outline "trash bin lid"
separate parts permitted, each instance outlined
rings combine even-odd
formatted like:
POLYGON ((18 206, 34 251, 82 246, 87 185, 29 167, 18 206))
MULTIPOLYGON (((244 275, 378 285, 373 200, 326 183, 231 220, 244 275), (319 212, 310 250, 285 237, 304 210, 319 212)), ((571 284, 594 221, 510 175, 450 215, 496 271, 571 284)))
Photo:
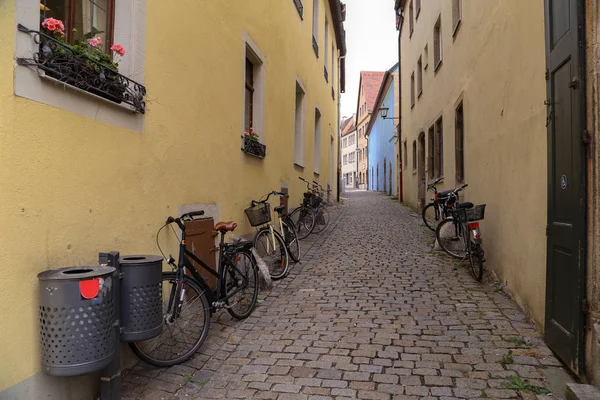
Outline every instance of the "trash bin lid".
POLYGON ((158 262, 162 262, 163 257, 155 255, 125 255, 121 256, 119 260, 120 264, 130 265, 139 264, 143 265, 148 264, 152 264, 158 262))
POLYGON ((115 267, 93 266, 76 266, 74 267, 67 267, 44 271, 37 275, 38 279, 42 281, 53 280, 68 280, 77 281, 91 279, 109 275, 115 272, 115 267))

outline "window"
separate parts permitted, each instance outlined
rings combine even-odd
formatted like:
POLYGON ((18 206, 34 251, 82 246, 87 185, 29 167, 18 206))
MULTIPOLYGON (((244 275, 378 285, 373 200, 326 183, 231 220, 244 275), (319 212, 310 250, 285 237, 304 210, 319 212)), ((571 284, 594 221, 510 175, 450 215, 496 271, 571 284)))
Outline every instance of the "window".
POLYGON ((409 37, 412 37, 412 35, 414 28, 414 17, 413 2, 411 2, 409 6, 409 37))
POLYGON ((324 35, 325 33, 324 52, 324 72, 325 80, 327 81, 329 80, 328 73, 328 64, 329 54, 328 50, 329 34, 329 23, 327 17, 325 19, 325 30, 324 35))
POLYGON ((422 69, 422 60, 420 56, 417 63, 417 96, 420 97, 422 93, 423 89, 422 69))
POLYGON ((343 155, 343 165, 346 165, 347 163, 347 155, 343 155))
POLYGON ((299 15, 302 20, 303 18, 303 5, 302 1, 304 0, 293 0, 294 4, 295 5, 299 15))
POLYGON ((428 141, 427 145, 428 149, 428 168, 430 180, 431 179, 435 178, 434 169, 434 126, 433 126, 429 128, 428 135, 428 141))
MULTIPOLYGON (((331 69, 332 81, 331 79, 332 85, 332 89, 335 88, 335 61, 334 52, 335 54, 334 45, 334 41, 332 41, 331 52, 331 69)), ((332 92, 332 97, 333 95, 333 90, 332 92)))
POLYGON ((435 173, 435 177, 440 177, 444 175, 443 166, 443 128, 442 117, 435 122, 435 146, 434 144, 435 152, 434 169, 435 173))
POLYGON ((313 0, 313 9, 312 32, 312 43, 315 54, 318 58, 318 48, 319 50, 318 41, 318 37, 319 15, 319 0, 313 0))
POLYGON ((349 138, 349 145, 354 145, 355 143, 355 136, 353 133, 349 138))
POLYGON ((297 80, 296 84, 295 115, 294 144, 294 164, 295 164, 303 168, 304 164, 305 121, 305 92, 302 85, 297 80))
POLYGON ((410 86, 411 94, 411 108, 414 107, 415 103, 415 80, 414 71, 411 75, 411 88, 410 86))
POLYGON ((464 170, 464 125, 463 110, 463 106, 462 101, 457 108, 455 114, 455 156, 456 178, 456 182, 460 183, 464 182, 465 177, 464 170))
POLYGON ((314 167, 313 172, 318 175, 320 173, 321 149, 321 114, 318 108, 315 108, 315 115, 314 138, 314 167))
POLYGON ((423 57, 424 65, 423 69, 427 69, 428 65, 428 44, 426 44, 424 48, 424 53, 423 57))
POLYGON ((406 140, 403 144, 403 165, 400 166, 402 167, 407 168, 408 163, 407 148, 407 143, 406 140))
POLYGON ((434 49, 434 71, 438 69, 442 61, 442 48, 441 25, 441 15, 437 21, 434 27, 434 43, 433 41, 434 49))
POLYGON ((452 36, 454 37, 456 34, 460 25, 462 18, 462 0, 452 0, 452 9, 453 27, 453 31, 452 36))
POLYGON ((244 112, 244 131, 253 130, 258 133, 261 142, 263 141, 264 133, 262 129, 263 125, 264 70, 263 65, 263 58, 259 51, 253 43, 247 42, 245 54, 245 81, 244 112))
POLYGON ((70 43, 95 37, 99 37, 103 40, 100 47, 107 52, 113 42, 114 30, 114 18, 115 0, 40 0, 40 16, 42 21, 46 18, 53 18, 61 20, 65 25, 66 40, 70 43))
POLYGON ((419 13, 420 15, 421 5, 421 0, 415 0, 415 8, 416 10, 415 19, 418 19, 419 13))
POLYGON ((249 133, 253 128, 253 111, 254 89, 254 66, 252 62, 247 58, 246 58, 245 99, 245 115, 244 130, 249 133))
POLYGON ((414 142, 413 140, 412 151, 412 163, 413 171, 416 171, 417 169, 417 144, 416 139, 414 142))

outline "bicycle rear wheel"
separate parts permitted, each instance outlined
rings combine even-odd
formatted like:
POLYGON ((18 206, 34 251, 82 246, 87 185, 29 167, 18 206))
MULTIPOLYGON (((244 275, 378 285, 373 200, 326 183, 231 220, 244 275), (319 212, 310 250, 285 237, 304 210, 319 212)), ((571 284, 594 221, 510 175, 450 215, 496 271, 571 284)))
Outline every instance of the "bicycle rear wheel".
POLYGON ((441 219, 440 213, 438 208, 435 203, 430 203, 422 210, 422 217, 423 221, 427 228, 435 232, 438 225, 441 219))
POLYGON ((271 236, 271 230, 267 228, 259 230, 254 239, 254 246, 259 256, 266 264, 272 279, 276 280, 281 279, 286 276, 288 269, 289 261, 285 243, 279 232, 273 231, 271 236))
POLYGON ((467 256, 467 241, 459 225, 455 225, 453 218, 446 218, 437 226, 436 233, 436 238, 438 243, 442 250, 452 257, 459 259, 465 259, 467 256))
POLYGON ((483 250, 479 244, 471 243, 471 250, 469 254, 470 262, 470 271, 473 276, 476 280, 480 282, 482 280, 484 271, 483 262, 484 258, 484 254, 483 250))
POLYGON ((313 231, 313 233, 320 233, 324 231, 327 227, 330 221, 330 218, 329 213, 324 207, 320 206, 318 210, 315 214, 315 223, 313 231))
POLYGON ((311 209, 302 206, 297 208, 290 214, 290 218, 296 228, 297 236, 301 240, 307 237, 313 231, 315 223, 315 217, 314 213, 311 209))
POLYGON ((222 284, 226 298, 227 310, 231 316, 237 319, 245 319, 251 314, 255 307, 257 300, 259 289, 259 277, 258 268, 250 252, 239 249, 235 254, 233 258, 233 263, 227 263, 225 266, 222 284))
POLYGON ((290 218, 285 218, 283 226, 284 234, 284 238, 288 252, 291 258, 295 262, 299 262, 301 257, 300 244, 297 233, 296 234, 296 229, 293 223, 290 218))
POLYGON ((141 359, 153 365, 160 367, 166 367, 179 364, 191 358, 202 345, 206 338, 209 330, 211 314, 209 303, 204 288, 191 278, 184 276, 182 284, 177 285, 176 273, 166 271, 162 276, 163 310, 164 325, 161 334, 151 339, 140 342, 131 342, 130 346, 135 354, 141 359), (173 319, 173 311, 177 303, 176 298, 182 299, 180 315, 173 319))

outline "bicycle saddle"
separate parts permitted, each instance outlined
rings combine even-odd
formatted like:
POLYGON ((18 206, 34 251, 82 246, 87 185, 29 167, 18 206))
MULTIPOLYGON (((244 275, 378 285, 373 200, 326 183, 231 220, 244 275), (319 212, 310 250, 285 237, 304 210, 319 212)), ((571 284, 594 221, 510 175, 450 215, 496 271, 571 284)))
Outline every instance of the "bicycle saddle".
POLYGON ((226 222, 219 222, 215 225, 214 230, 217 231, 221 232, 234 231, 237 226, 237 223, 233 221, 230 221, 226 222))
POLYGON ((473 203, 469 202, 458 203, 457 208, 463 209, 461 208, 464 208, 469 209, 474 207, 473 203))

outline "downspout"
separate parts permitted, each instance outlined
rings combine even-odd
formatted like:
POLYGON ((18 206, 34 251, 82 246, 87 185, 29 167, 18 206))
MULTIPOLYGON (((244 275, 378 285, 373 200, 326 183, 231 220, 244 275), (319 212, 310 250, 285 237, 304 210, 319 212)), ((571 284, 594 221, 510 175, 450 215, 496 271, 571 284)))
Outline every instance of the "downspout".
POLYGON ((402 106, 401 75, 402 77, 401 56, 401 33, 403 18, 402 14, 404 10, 400 7, 396 10, 397 16, 398 14, 401 19, 398 31, 398 92, 398 97, 399 101, 398 110, 398 135, 399 167, 399 191, 398 195, 400 203, 403 203, 403 171, 402 138, 402 111, 401 113, 402 106))
MULTIPOLYGON (((341 87, 338 81, 337 95, 338 103, 338 116, 337 120, 338 126, 337 132, 338 150, 338 154, 337 181, 337 201, 340 202, 341 192, 341 133, 340 129, 341 125, 341 87)), ((346 58, 346 54, 338 57, 338 80, 340 80, 341 74, 341 60, 346 58)))

